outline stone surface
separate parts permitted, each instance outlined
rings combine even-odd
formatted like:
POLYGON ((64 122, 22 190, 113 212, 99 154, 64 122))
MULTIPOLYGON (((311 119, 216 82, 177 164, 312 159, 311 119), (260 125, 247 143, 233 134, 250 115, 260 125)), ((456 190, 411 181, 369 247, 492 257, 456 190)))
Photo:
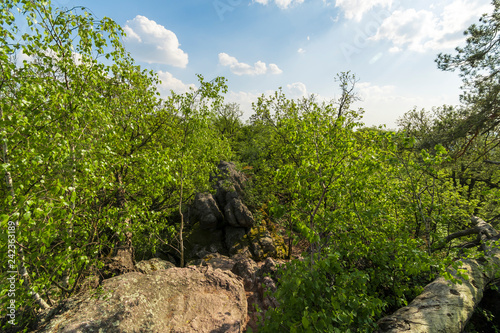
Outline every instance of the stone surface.
POLYGON ((235 260, 226 256, 216 253, 212 253, 214 254, 209 254, 204 257, 205 258, 190 261, 187 265, 202 266, 210 266, 214 269, 220 269, 224 271, 231 271, 235 263, 235 260))
POLYGON ((263 226, 259 226, 251 230, 250 236, 250 240, 251 250, 254 255, 254 260, 263 260, 268 257, 277 255, 277 250, 274 244, 274 241, 269 231, 263 226))
POLYGON ((216 228, 222 224, 224 217, 219 208, 214 198, 211 193, 198 193, 195 197, 194 205, 193 210, 193 218, 199 222, 201 228, 206 229, 211 229, 216 228))
POLYGON ((247 258, 243 258, 238 261, 233 265, 232 272, 243 279, 245 290, 249 291, 254 288, 257 281, 257 275, 258 267, 256 263, 252 260, 247 258))
POLYGON ((227 251, 224 244, 224 233, 222 229, 205 229, 197 222, 184 236, 185 240, 184 242, 186 257, 188 260, 204 258, 207 254, 218 253, 226 255, 227 251))
POLYGON ((245 228, 241 228, 228 226, 229 227, 225 227, 225 242, 226 248, 227 248, 230 255, 232 255, 237 254, 239 249, 240 249, 239 245, 241 241, 246 234, 246 230, 245 228))
POLYGON ((244 185, 246 180, 245 175, 238 171, 233 163, 222 161, 218 167, 219 171, 216 177, 216 190, 215 199, 219 208, 223 211, 225 224, 237 227, 245 227, 249 228, 253 226, 255 222, 252 214, 243 202, 244 192, 243 193, 244 185))
POLYGON ((152 258, 152 259, 140 261, 135 265, 137 270, 145 274, 149 274, 155 271, 172 268, 176 266, 172 263, 158 258, 152 258))
POLYGON ((141 332, 145 333, 170 332, 243 332, 246 326, 247 316, 247 302, 241 279, 230 272, 225 272, 207 267, 190 267, 159 270, 146 275, 138 272, 124 274, 104 281, 100 290, 70 299, 63 306, 60 312, 44 322, 38 331, 45 333, 88 333, 92 332, 123 333, 141 332))

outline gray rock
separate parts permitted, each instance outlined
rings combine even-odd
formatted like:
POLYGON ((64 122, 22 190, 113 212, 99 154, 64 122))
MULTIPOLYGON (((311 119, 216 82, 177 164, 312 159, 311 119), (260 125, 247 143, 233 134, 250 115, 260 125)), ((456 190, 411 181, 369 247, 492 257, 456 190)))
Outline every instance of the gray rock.
POLYGON ((172 268, 176 266, 172 263, 158 258, 152 258, 152 259, 140 261, 141 262, 136 263, 136 269, 145 274, 149 274, 155 271, 172 268))
POLYGON ((271 235, 267 229, 263 227, 259 227, 255 235, 251 239, 251 248, 254 255, 255 260, 259 261, 264 259, 269 256, 276 256, 277 252, 273 239, 271 235))
POLYGON ((255 222, 253 216, 242 200, 244 196, 243 190, 246 179, 245 175, 238 171, 233 163, 226 162, 222 161, 218 167, 219 171, 216 177, 216 189, 215 200, 218 206, 224 213, 225 224, 237 227, 252 227, 255 222))
POLYGON ((257 264, 252 260, 247 258, 243 258, 245 259, 238 260, 234 265, 231 271, 235 274, 243 279, 245 290, 248 291, 252 290, 256 286, 257 280, 257 276, 256 274, 258 270, 257 264))
POLYGON ((233 207, 231 203, 227 203, 224 208, 224 212, 225 222, 229 225, 235 227, 240 227, 236 218, 233 211, 233 207))
POLYGON ((228 250, 230 255, 236 254, 238 249, 238 245, 246 234, 246 229, 237 227, 236 227, 229 226, 225 228, 225 244, 228 250))
POLYGON ((277 264, 273 258, 268 257, 265 261, 263 266, 260 269, 259 273, 261 276, 270 275, 274 276, 276 274, 278 266, 277 265, 277 264))
POLYGON ((92 332, 123 333, 141 332, 145 333, 170 332, 241 332, 245 330, 247 318, 247 302, 242 282, 236 275, 207 267, 189 267, 187 268, 173 268, 166 270, 159 270, 147 275, 136 272, 124 274, 104 281, 101 290, 87 293, 68 300, 58 314, 42 323, 43 327, 39 332, 44 333, 88 333, 92 332))
POLYGON ((242 227, 246 227, 249 228, 253 226, 255 222, 252 214, 248 208, 243 203, 239 198, 235 198, 229 203, 232 205, 232 209, 237 222, 238 226, 242 227))
POLYGON ((200 222, 201 228, 206 229, 212 229, 218 227, 222 223, 223 219, 223 215, 220 211, 214 198, 211 193, 199 193, 195 196, 193 217, 200 222))

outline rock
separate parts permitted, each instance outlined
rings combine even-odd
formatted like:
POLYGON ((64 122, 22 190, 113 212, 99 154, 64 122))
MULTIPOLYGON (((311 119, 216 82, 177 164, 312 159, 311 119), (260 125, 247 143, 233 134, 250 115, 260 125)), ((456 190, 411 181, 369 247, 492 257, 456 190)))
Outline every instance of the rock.
POLYGON ((201 227, 200 223, 196 223, 184 236, 185 241, 184 244, 187 261, 194 259, 200 259, 211 253, 219 253, 224 255, 228 254, 224 244, 224 234, 222 229, 205 229, 201 227))
POLYGON ((251 249, 254 255, 255 260, 262 260, 270 256, 276 256, 277 252, 275 245, 274 247, 274 242, 269 231, 263 226, 258 227, 251 230, 251 237, 250 239, 251 249))
POLYGON ((226 206, 224 201, 227 193, 236 193, 234 194, 240 197, 244 195, 243 191, 246 180, 246 176, 242 173, 237 170, 235 164, 230 162, 221 161, 218 166, 219 171, 216 177, 217 182, 217 190, 216 198, 219 202, 220 206, 226 206))
POLYGON ((219 208, 224 212, 224 220, 226 224, 236 227, 252 227, 255 222, 252 214, 243 202, 244 193, 243 190, 246 179, 245 175, 236 170, 235 164, 222 161, 218 167, 219 171, 216 177, 216 190, 215 199, 219 208))
POLYGON ((93 332, 124 333, 141 332, 145 333, 170 332, 241 332, 245 330, 247 318, 247 302, 243 285, 239 278, 230 272, 225 272, 209 268, 189 267, 159 270, 146 275, 138 272, 124 274, 104 281, 101 290, 87 293, 70 299, 64 303, 60 312, 51 318, 46 318, 38 332, 45 333, 66 333, 75 332, 88 333, 93 332))
POLYGON ((228 250, 230 255, 232 255, 238 253, 238 249, 239 249, 238 245, 246 234, 246 230, 245 228, 241 228, 229 226, 225 228, 225 243, 226 247, 228 250))
POLYGON ((270 276, 275 276, 276 272, 277 272, 278 266, 274 259, 269 257, 265 259, 265 261, 263 266, 261 267, 259 272, 261 276, 272 275, 270 276))
POLYGON ((221 225, 223 221, 224 217, 219 208, 214 198, 211 193, 198 193, 195 197, 194 205, 193 210, 193 218, 199 222, 202 229, 214 229, 221 225))
POLYGON ((277 288, 274 281, 271 277, 267 276, 266 276, 262 278, 262 282, 260 286, 259 284, 258 290, 264 306, 262 308, 267 309, 271 307, 277 307, 278 305, 276 298, 272 296, 272 292, 273 294, 277 289, 277 288))
POLYGON ((239 227, 239 225, 234 214, 232 205, 229 203, 225 205, 224 210, 224 215, 226 224, 227 224, 234 227, 239 227))
POLYGON ((209 254, 204 257, 205 258, 190 261, 187 265, 202 266, 209 266, 215 269, 220 269, 224 271, 231 271, 235 263, 235 260, 226 256, 216 253, 212 253, 214 254, 209 254))
POLYGON ((240 198, 234 198, 229 204, 231 205, 233 213, 239 227, 244 227, 249 228, 253 226, 255 222, 252 214, 248 208, 243 203, 240 198))
POLYGON ((140 261, 141 262, 136 263, 136 266, 137 270, 145 274, 149 274, 155 271, 172 268, 176 266, 172 263, 158 258, 152 258, 152 259, 140 261))
POLYGON ((253 260, 247 258, 243 258, 235 263, 231 271, 236 275, 243 279, 244 286, 246 291, 252 290, 255 286, 257 279, 257 274, 258 268, 256 264, 253 260))

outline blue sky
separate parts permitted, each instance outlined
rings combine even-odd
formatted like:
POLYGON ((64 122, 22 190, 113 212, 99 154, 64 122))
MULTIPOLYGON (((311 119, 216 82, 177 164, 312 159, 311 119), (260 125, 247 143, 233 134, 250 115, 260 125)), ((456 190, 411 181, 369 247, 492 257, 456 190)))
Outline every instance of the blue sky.
POLYGON ((338 97, 339 92, 334 79, 337 73, 349 70, 358 77, 357 91, 362 100, 353 106, 365 110, 364 121, 367 126, 385 124, 390 128, 395 128, 396 119, 414 107, 420 108, 459 103, 460 81, 458 74, 439 71, 434 61, 438 52, 452 53, 455 47, 464 43, 463 31, 472 23, 476 23, 482 14, 491 11, 490 0, 408 1, 404 0, 126 0, 54 0, 54 5, 66 7, 86 6, 99 18, 106 16, 112 18, 125 29, 127 36, 124 40, 126 48, 141 66, 155 70, 162 81, 160 92, 166 96, 170 90, 181 92, 196 84, 196 73, 202 74, 207 80, 221 75, 228 79, 229 91, 225 101, 240 103, 246 118, 251 114, 251 105, 262 93, 269 94, 281 87, 288 97, 296 98, 313 93, 325 101, 338 97))

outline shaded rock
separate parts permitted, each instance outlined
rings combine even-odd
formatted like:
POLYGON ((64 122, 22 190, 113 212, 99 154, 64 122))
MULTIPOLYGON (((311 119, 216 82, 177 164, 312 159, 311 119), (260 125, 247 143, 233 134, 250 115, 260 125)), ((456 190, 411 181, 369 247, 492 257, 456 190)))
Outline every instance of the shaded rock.
POLYGON ((244 205, 240 198, 236 198, 227 204, 230 204, 232 208, 234 216, 236 220, 239 227, 247 227, 249 228, 253 226, 255 222, 252 214, 245 204, 244 205))
POLYGON ((237 170, 235 164, 230 162, 221 161, 218 166, 219 171, 216 177, 216 200, 218 201, 219 207, 224 207, 228 201, 225 200, 237 197, 242 197, 244 194, 243 190, 246 180, 246 176, 242 173, 237 170), (229 193, 229 197, 225 198, 229 193))
POLYGON ((235 227, 240 227, 238 223, 234 214, 232 205, 228 203, 229 204, 226 204, 224 208, 224 212, 225 222, 229 225, 235 227))
POLYGON ((226 227, 226 246, 232 245, 229 249, 229 254, 232 256, 252 258, 257 261, 261 261, 269 257, 285 258, 286 254, 286 249, 284 243, 283 238, 275 233, 269 232, 264 225, 252 227, 249 232, 238 240, 238 238, 242 232, 237 230, 237 228, 226 227), (240 234, 236 235, 231 234, 234 232, 240 234))
POLYGON ((227 253, 224 242, 224 232, 220 229, 205 229, 201 227, 200 223, 196 223, 184 236, 185 240, 184 244, 187 261, 194 259, 200 259, 211 253, 218 253, 226 255, 227 253))
POLYGON ((253 229, 252 228, 250 236, 250 241, 251 249, 254 255, 255 260, 262 260, 270 256, 277 256, 277 251, 273 239, 269 231, 263 226, 258 227, 253 229))
POLYGON ((152 258, 152 259, 140 261, 141 262, 136 263, 136 266, 137 270, 145 274, 149 274, 155 271, 172 268, 176 266, 172 263, 158 258, 152 258))
POLYGON ((252 214, 243 202, 244 193, 243 190, 246 179, 245 175, 238 171, 233 163, 222 161, 218 167, 219 171, 216 177, 216 192, 215 197, 218 207, 221 208, 224 213, 224 219, 226 224, 236 227, 252 227, 255 222, 252 214))
POLYGON ((263 304, 263 309, 267 309, 271 307, 277 307, 278 303, 275 297, 271 295, 277 290, 277 288, 275 282, 271 277, 267 276, 266 276, 262 278, 262 282, 258 287, 259 294, 263 304))
POLYGON ((270 276, 275 276, 276 272, 277 272, 278 266, 276 262, 273 258, 268 257, 265 261, 263 266, 260 269, 259 273, 261 276, 272 275, 270 276))
POLYGON ((258 322, 265 316, 265 312, 270 308, 277 307, 278 303, 273 294, 277 289, 276 284, 277 263, 271 258, 267 258, 265 262, 253 274, 253 270, 252 259, 247 263, 242 260, 238 261, 233 268, 233 272, 239 276, 243 277, 245 289, 247 293, 248 310, 249 322, 246 324, 256 332, 258 329, 258 322), (248 282, 254 279, 252 285, 248 282))
POLYGON ((255 286, 257 278, 256 274, 258 270, 257 264, 253 260, 246 258, 237 261, 234 265, 231 271, 236 275, 243 279, 244 286, 246 291, 252 290, 255 286))
POLYGON ((159 270, 147 275, 135 272, 105 280, 100 291, 79 296, 66 301, 60 312, 50 319, 46 319, 39 331, 45 333, 66 333, 75 332, 88 333, 93 332, 124 333, 141 332, 145 333, 170 332, 241 332, 245 330, 247 317, 247 303, 243 286, 239 278, 230 272, 207 268, 189 267, 187 268, 173 268, 166 270, 159 270))
POLYGON ((224 208, 224 215, 226 224, 234 227, 249 228, 253 226, 255 222, 252 214, 249 210, 243 203, 240 198, 233 198, 229 201, 228 201, 224 208))
POLYGON ((214 198, 211 193, 198 193, 195 197, 193 208, 193 216, 194 220, 199 221, 201 229, 213 229, 221 225, 223 221, 224 217, 219 208, 214 198))
POLYGON ((246 230, 245 228, 241 228, 229 226, 225 228, 225 243, 226 247, 228 250, 230 255, 232 255, 237 254, 239 249, 242 248, 238 245, 241 244, 241 241, 246 234, 246 230))

